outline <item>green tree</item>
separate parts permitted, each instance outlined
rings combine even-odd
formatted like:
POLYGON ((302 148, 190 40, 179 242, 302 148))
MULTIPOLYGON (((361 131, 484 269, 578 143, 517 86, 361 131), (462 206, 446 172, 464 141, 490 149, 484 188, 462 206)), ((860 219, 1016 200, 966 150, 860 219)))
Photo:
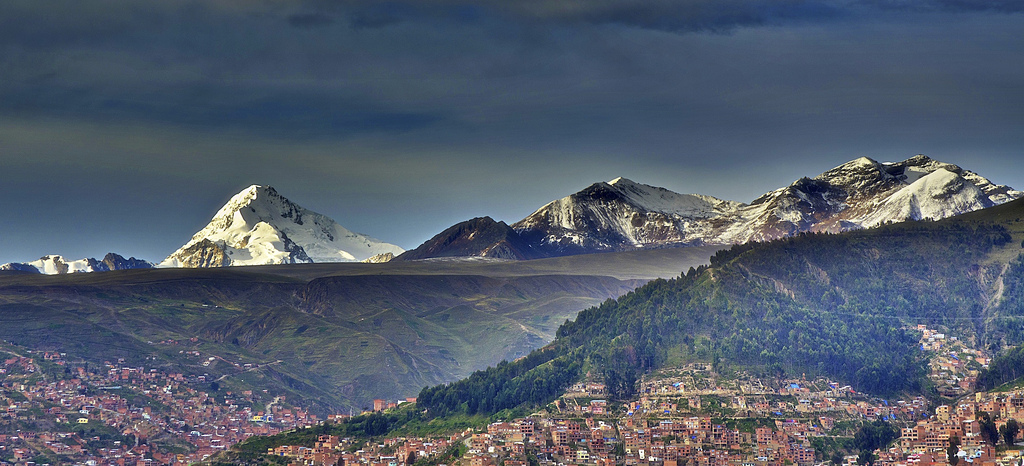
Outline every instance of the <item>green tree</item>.
POLYGON ((1006 424, 999 429, 999 431, 1005 442, 1007 446, 1011 446, 1015 444, 1015 440, 1020 428, 1016 420, 1011 418, 1012 419, 1007 420, 1006 424))
POLYGON ((898 431, 889 423, 881 420, 877 420, 871 423, 863 425, 855 434, 854 439, 854 446, 861 451, 874 451, 874 450, 887 447, 889 443, 898 438, 898 431))
POLYGON ((875 461, 875 457, 872 450, 862 450, 858 456, 857 463, 862 466, 873 465, 875 461))
POLYGON ((621 457, 625 455, 624 443, 618 442, 613 449, 612 453, 617 457, 621 457))
POLYGON ((994 420, 990 414, 986 412, 983 412, 978 419, 982 436, 990 445, 994 446, 998 443, 999 437, 999 433, 994 420))
POLYGON ((959 459, 958 455, 959 449, 960 441, 958 437, 954 435, 950 437, 949 441, 949 445, 946 451, 947 455, 947 459, 950 465, 957 466, 959 459))

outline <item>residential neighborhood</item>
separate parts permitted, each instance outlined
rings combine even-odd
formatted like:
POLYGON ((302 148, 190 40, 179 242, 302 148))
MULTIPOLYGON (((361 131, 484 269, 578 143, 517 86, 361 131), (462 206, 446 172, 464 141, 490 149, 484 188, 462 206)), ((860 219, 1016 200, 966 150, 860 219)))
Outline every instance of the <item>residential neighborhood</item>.
POLYGON ((128 367, 121 361, 109 361, 101 366, 69 364, 61 353, 5 348, 8 353, 24 353, 3 360, 0 369, 0 459, 9 458, 17 464, 26 464, 34 459, 56 458, 77 464, 189 464, 203 459, 253 435, 272 435, 282 431, 314 424, 319 420, 299 407, 287 406, 284 397, 252 392, 211 391, 217 384, 203 376, 187 376, 144 367, 128 367), (47 377, 31 377, 41 371, 38 361, 43 361, 52 367, 47 377))
MULTIPOLYGON (((484 427, 433 437, 394 437, 371 441, 321 434, 314 445, 280 445, 265 452, 297 465, 407 466, 418 462, 437 464, 441 458, 467 466, 563 466, 567 465, 712 466, 807 466, 837 461, 826 449, 834 439, 851 438, 862 424, 882 420, 899 428, 899 438, 888 449, 875 451, 876 466, 918 466, 947 464, 947 448, 954 437, 965 463, 977 466, 1020 465, 1019 451, 1013 448, 1000 453, 981 434, 979 415, 988 412, 998 428, 1011 419, 1024 423, 1024 391, 970 394, 953 404, 933 405, 924 397, 893 401, 869 396, 824 378, 765 379, 738 370, 724 375, 706 364, 694 363, 650 373, 639 382, 637 399, 627 402, 610 401, 602 381, 591 378, 571 387, 562 397, 531 416, 494 422, 484 427)), ((297 406, 289 405, 285 396, 250 391, 232 392, 201 376, 166 372, 153 368, 127 366, 123 361, 109 361, 101 365, 71 364, 63 353, 36 351, 5 345, 7 356, 0 366, 0 464, 62 464, 111 465, 188 464, 200 462, 254 435, 272 435, 319 424, 322 420, 297 406)), ((931 352, 931 379, 953 381, 944 388, 973 391, 972 378, 988 358, 952 337, 921 327, 923 352, 931 352)), ((414 409, 415 398, 399 400, 374 399, 374 412, 414 409)), ((838 458, 848 466, 858 463, 856 454, 838 458)), ((343 421, 349 414, 328 415, 326 422, 343 421)))

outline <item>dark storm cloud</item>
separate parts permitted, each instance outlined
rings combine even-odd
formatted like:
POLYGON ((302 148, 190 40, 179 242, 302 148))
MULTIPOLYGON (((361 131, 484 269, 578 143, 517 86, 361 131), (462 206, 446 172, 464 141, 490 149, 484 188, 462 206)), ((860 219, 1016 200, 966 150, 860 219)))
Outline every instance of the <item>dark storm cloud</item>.
POLYGON ((682 1, 662 0, 640 1, 622 0, 572 1, 539 1, 495 2, 496 7, 520 15, 565 22, 609 23, 672 31, 722 31, 741 26, 760 25, 792 20, 816 20, 834 18, 842 15, 842 9, 829 2, 812 0, 690 0, 682 1))
POLYGON ((364 99, 325 95, 314 90, 281 92, 270 95, 259 89, 239 89, 232 86, 196 85, 187 88, 165 87, 156 92, 151 89, 140 89, 115 91, 49 87, 44 85, 21 87, 0 95, 7 114, 22 117, 53 117, 86 118, 91 121, 116 123, 144 118, 151 121, 207 128, 242 128, 263 134, 289 138, 327 136, 344 138, 356 134, 401 133, 427 127, 443 119, 443 115, 426 112, 390 111, 364 99))
POLYGON ((619 24, 634 27, 683 32, 692 31, 724 31, 743 26, 770 24, 793 20, 816 20, 834 18, 844 15, 843 5, 833 1, 811 0, 592 0, 522 0, 518 1, 486 0, 471 2, 455 0, 377 2, 353 1, 309 3, 318 8, 344 11, 355 27, 384 27, 405 21, 433 17, 465 22, 478 20, 483 17, 499 16, 519 21, 559 23, 619 24))
MULTIPOLYGON (((481 1, 433 0, 372 2, 311 0, 288 2, 216 0, 161 0, 142 2, 127 0, 13 0, 0 3, 0 114, 17 117, 40 115, 103 119, 142 119, 202 127, 246 126, 258 131, 277 130, 284 134, 337 136, 369 132, 401 132, 430 127, 445 120, 466 127, 505 116, 511 107, 550 102, 572 105, 584 118, 600 94, 605 102, 659 100, 649 86, 673 86, 657 81, 692 75, 678 48, 656 58, 643 48, 615 41, 620 31, 651 30, 683 33, 732 31, 742 27, 840 20, 869 9, 877 14, 897 5, 831 0, 559 0, 481 1), (573 92, 554 96, 548 90, 559 85, 573 92), (490 115, 472 109, 489 105, 490 115)), ((983 9, 982 2, 935 0, 916 4, 983 9)), ((1015 2, 993 3, 995 11, 1014 11, 1015 2)))
MULTIPOLYGON (((813 32, 819 22, 842 31, 842 20, 869 22, 864 16, 881 16, 903 4, 894 1, 784 0, 540 0, 463 2, 458 0, 364 1, 104 0, 13 0, 0 3, 0 115, 11 117, 54 117, 112 121, 148 121, 206 128, 249 128, 256 132, 329 137, 436 130, 457 137, 544 143, 577 134, 579 139, 636 124, 639 132, 746 121, 758 125, 780 113, 814 115, 839 105, 904 112, 913 105, 924 114, 972 97, 948 93, 952 89, 988 89, 975 82, 950 82, 942 58, 965 42, 942 37, 877 43, 869 58, 858 50, 860 37, 822 36, 846 48, 832 57, 803 40, 782 48, 753 41, 743 49, 711 49, 700 31, 730 31, 736 44, 748 26, 794 24, 813 32), (913 74, 899 71, 901 61, 918 59, 916 53, 889 57, 914 44, 923 44, 920 67, 931 71, 910 82, 896 82, 913 74), (916 93, 865 97, 852 94, 858 89, 907 89, 916 93), (655 34, 661 30, 680 33, 668 38, 655 34)), ((1015 11, 1020 2, 914 1, 922 9, 1015 11)), ((971 75, 970 80, 1004 79, 1013 96, 1015 72, 971 75)), ((1013 99, 1002 98, 991 107, 996 112, 1013 99)))
POLYGON ((112 0, 96 2, 14 2, 0 4, 0 114, 15 117, 63 117, 113 121, 142 119, 202 127, 246 127, 259 132, 277 131, 282 134, 343 136, 363 132, 405 132, 443 118, 433 109, 422 111, 392 108, 382 101, 372 81, 388 77, 369 73, 378 69, 371 39, 353 40, 346 28, 317 35, 309 31, 329 29, 333 22, 329 14, 282 9, 275 2, 135 2, 112 0))
POLYGON ((887 9, 891 9, 911 11, 936 11, 959 12, 983 12, 1016 13, 1024 12, 1024 1, 1020 0, 924 0, 920 1, 914 0, 867 0, 867 4, 887 9))
POLYGON ((304 14, 293 14, 288 16, 287 19, 289 24, 295 27, 302 28, 309 28, 324 27, 334 23, 334 19, 330 16, 320 13, 306 13, 304 14))
MULTIPOLYGON (((477 105, 511 105, 513 100, 529 101, 547 86, 573 86, 579 73, 593 73, 594 79, 618 81, 632 72, 633 50, 608 50, 598 30, 572 32, 577 25, 610 24, 681 31, 722 30, 789 19, 823 18, 838 15, 836 8, 820 2, 733 0, 648 1, 602 0, 589 2, 539 1, 468 3, 448 0, 370 2, 170 1, 101 0, 97 2, 14 0, 0 4, 0 103, 0 114, 16 117, 42 116, 134 121, 138 119, 202 127, 241 127, 304 136, 342 136, 366 132, 406 132, 452 118, 471 127, 477 117, 464 110, 477 105), (595 38, 596 45, 583 44, 568 34, 595 38)), ((496 107, 488 119, 500 118, 504 110, 496 107)))
POLYGON ((572 0, 480 0, 473 2, 454 0, 392 1, 383 2, 369 1, 353 1, 307 2, 308 7, 333 11, 349 18, 352 26, 362 28, 385 27, 406 21, 421 20, 425 18, 442 18, 459 21, 471 21, 490 16, 498 16, 519 21, 564 24, 616 24, 639 28, 677 32, 727 32, 739 27, 839 20, 853 15, 878 14, 893 10, 914 11, 979 12, 1018 13, 1024 11, 1024 0, 802 0, 572 0))

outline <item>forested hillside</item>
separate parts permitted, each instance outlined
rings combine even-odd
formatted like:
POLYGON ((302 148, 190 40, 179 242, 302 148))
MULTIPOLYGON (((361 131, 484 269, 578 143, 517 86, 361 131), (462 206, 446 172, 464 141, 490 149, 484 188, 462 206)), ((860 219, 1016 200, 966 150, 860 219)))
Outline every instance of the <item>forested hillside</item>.
POLYGON ((589 309, 558 329, 556 342, 524 359, 479 372, 462 381, 422 390, 418 403, 437 415, 457 411, 491 413, 523 404, 545 404, 584 373, 600 374, 614 397, 630 396, 637 376, 651 369, 686 361, 703 361, 769 374, 825 375, 851 384, 856 390, 879 394, 922 391, 925 368, 915 329, 917 323, 955 328, 994 351, 1023 341, 1021 284, 1024 279, 1021 241, 1024 236, 1024 203, 1014 203, 938 222, 910 222, 843 234, 805 235, 764 244, 749 244, 718 253, 707 267, 693 269, 673 280, 656 280, 620 298, 589 309))

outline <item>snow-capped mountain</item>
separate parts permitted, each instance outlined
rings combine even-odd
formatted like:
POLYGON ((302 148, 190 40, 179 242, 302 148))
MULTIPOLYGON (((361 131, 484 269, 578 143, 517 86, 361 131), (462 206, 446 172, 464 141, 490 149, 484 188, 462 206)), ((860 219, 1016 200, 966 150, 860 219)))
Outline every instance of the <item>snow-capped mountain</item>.
MULTIPOLYGON (((721 245, 770 240, 805 232, 837 232, 909 220, 940 219, 999 204, 1021 197, 1024 193, 993 183, 978 174, 919 155, 900 162, 881 163, 865 157, 851 161, 812 178, 801 178, 790 185, 765 194, 748 204, 695 194, 681 194, 621 178, 593 184, 581 191, 543 206, 529 216, 511 225, 511 229, 538 255, 551 256, 648 248, 696 245, 721 245)), ((435 239, 416 250, 432 250, 434 254, 480 256, 492 245, 477 248, 474 252, 452 251, 435 239)), ((473 232, 463 229, 461 235, 468 236, 473 232)))
POLYGON ((556 255, 641 248, 668 244, 685 243, 694 235, 707 235, 711 226, 707 220, 720 217, 736 210, 742 203, 721 200, 710 196, 691 194, 679 194, 665 189, 637 183, 624 178, 617 178, 608 182, 597 183, 573 195, 551 202, 524 219, 510 226, 530 243, 556 255))
POLYGON ((325 262, 345 262, 362 261, 372 257, 389 253, 396 255, 404 252, 402 248, 346 229, 328 217, 301 207, 280 195, 272 187, 253 185, 234 196, 218 211, 208 225, 194 235, 191 240, 160 263, 160 267, 215 267, 237 265, 256 265, 325 262))
POLYGON ((1021 197, 1024 193, 993 183, 977 174, 954 165, 937 161, 921 155, 899 162, 882 163, 863 157, 831 169, 812 179, 803 178, 786 187, 768 193, 724 218, 728 225, 716 232, 715 244, 730 244, 770 240, 803 232, 837 232, 877 226, 889 222, 928 219, 936 220, 1003 203, 1021 197))
POLYGON ((69 261, 58 255, 50 255, 44 256, 37 260, 25 263, 9 263, 0 265, 0 270, 7 271, 19 271, 54 275, 59 274, 107 271, 146 268, 152 268, 153 264, 143 260, 132 257, 127 259, 115 253, 107 253, 102 260, 91 258, 69 261))

